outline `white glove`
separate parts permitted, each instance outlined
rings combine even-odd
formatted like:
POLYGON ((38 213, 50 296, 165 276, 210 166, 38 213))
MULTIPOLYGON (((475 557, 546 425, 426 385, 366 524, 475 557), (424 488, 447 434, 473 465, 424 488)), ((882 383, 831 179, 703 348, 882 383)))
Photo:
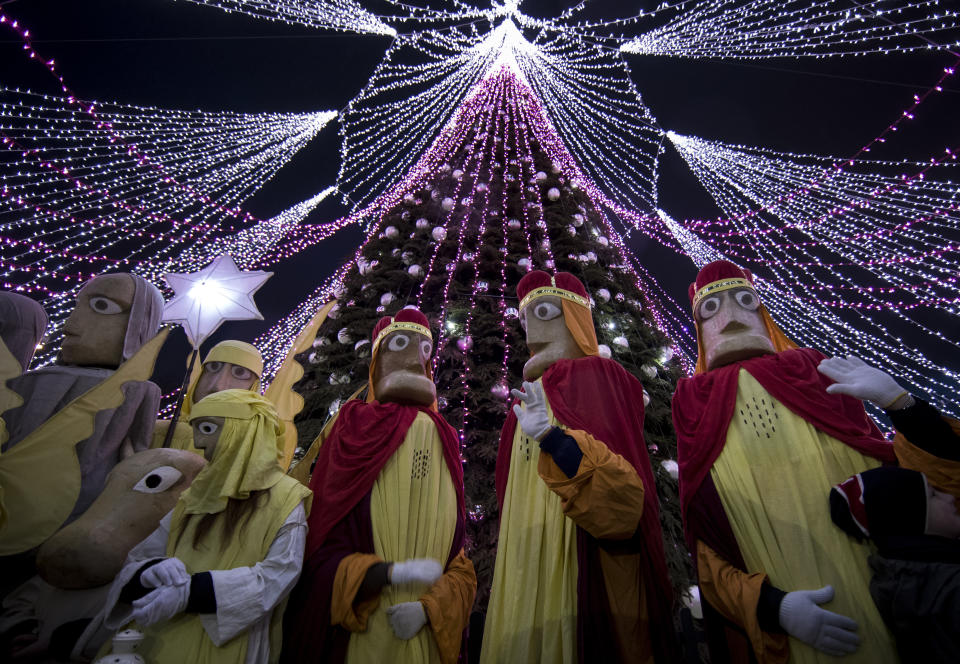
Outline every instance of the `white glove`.
POLYGON ((890 375, 867 364, 856 356, 848 355, 845 359, 841 357, 828 358, 820 362, 818 366, 819 371, 836 382, 825 389, 830 394, 840 393, 849 395, 859 399, 869 401, 881 408, 889 407, 905 392, 890 375))
POLYGON ((183 562, 179 559, 175 557, 171 557, 151 566, 142 573, 140 577, 140 582, 144 587, 151 588, 156 588, 163 585, 170 586, 179 586, 189 583, 191 576, 187 571, 183 562))
POLYGON ((401 639, 406 640, 410 639, 416 635, 426 623, 427 619, 423 605, 418 601, 410 601, 390 606, 386 610, 390 624, 396 636, 401 639))
POLYGON ((512 395, 524 403, 522 408, 520 404, 513 405, 513 411, 524 434, 533 439, 540 441, 549 432, 552 427, 549 420, 544 392, 541 384, 526 381, 522 383, 523 391, 515 389, 511 390, 512 395))
POLYGON ((164 585, 159 587, 143 597, 133 602, 134 610, 132 614, 132 619, 142 626, 149 626, 166 621, 183 612, 187 607, 190 591, 190 583, 181 585, 164 585))
POLYGON ((834 589, 828 585, 818 590, 806 590, 790 592, 785 595, 779 608, 779 622, 787 633, 820 651, 833 656, 840 656, 855 652, 859 645, 860 639, 855 632, 858 628, 857 622, 848 617, 825 610, 818 605, 831 601, 834 597, 834 589))
POLYGON ((443 566, 437 561, 433 559, 411 559, 406 561, 393 563, 390 570, 390 583, 396 585, 410 583, 416 583, 430 586, 443 575, 443 566))

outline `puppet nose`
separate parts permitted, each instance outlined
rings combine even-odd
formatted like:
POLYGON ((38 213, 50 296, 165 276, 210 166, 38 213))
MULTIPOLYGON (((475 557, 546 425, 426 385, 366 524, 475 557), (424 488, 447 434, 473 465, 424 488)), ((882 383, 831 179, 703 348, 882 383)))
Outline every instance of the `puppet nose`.
POLYGON ((528 341, 527 345, 531 356, 535 355, 541 351, 549 345, 547 342, 532 342, 528 341))

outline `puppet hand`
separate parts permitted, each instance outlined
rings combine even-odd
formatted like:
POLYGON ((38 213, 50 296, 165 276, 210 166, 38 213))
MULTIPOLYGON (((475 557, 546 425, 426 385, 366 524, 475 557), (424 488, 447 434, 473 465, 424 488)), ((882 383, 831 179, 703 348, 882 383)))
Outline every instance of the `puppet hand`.
POLYGON ((430 586, 443 575, 443 567, 438 561, 431 559, 411 559, 403 562, 393 563, 390 570, 390 583, 395 585, 409 583, 417 583, 430 586))
POLYGON ((845 359, 841 357, 828 358, 820 362, 818 366, 819 371, 836 382, 825 389, 830 394, 840 393, 846 394, 862 400, 867 400, 882 408, 888 407, 905 392, 890 375, 867 364, 856 356, 848 355, 845 359))
POLYGON ((423 606, 420 601, 412 601, 398 604, 388 607, 386 611, 391 626, 396 636, 401 639, 408 640, 415 636, 426 623, 427 619, 423 606))
POLYGON ((825 610, 818 605, 831 601, 835 595, 832 586, 828 585, 818 590, 804 590, 787 593, 782 600, 779 611, 779 622, 788 634, 829 655, 840 656, 855 652, 861 640, 855 632, 858 628, 857 622, 848 617, 825 610))
POLYGON ((189 583, 191 578, 185 567, 184 563, 179 559, 175 557, 171 557, 149 567, 140 575, 140 581, 143 586, 149 588, 156 588, 162 586, 179 586, 189 583))
POLYGON ((552 427, 549 420, 544 392, 541 384, 526 381, 522 383, 523 391, 515 389, 511 390, 513 396, 523 402, 524 408, 519 404, 514 405, 513 410, 523 433, 529 437, 539 441, 548 433, 552 427))
POLYGON ((141 598, 133 602, 134 610, 132 614, 132 619, 142 626, 150 626, 170 619, 184 611, 188 603, 190 591, 190 584, 182 585, 165 585, 158 588, 141 598))

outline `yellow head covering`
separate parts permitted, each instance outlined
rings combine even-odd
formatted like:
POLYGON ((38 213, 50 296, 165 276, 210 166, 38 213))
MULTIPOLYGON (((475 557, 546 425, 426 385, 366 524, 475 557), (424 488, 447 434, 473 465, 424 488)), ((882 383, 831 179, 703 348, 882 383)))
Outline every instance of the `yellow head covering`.
POLYGON ((201 471, 180 499, 185 505, 185 514, 212 514, 225 510, 229 498, 247 499, 252 491, 271 488, 284 477, 279 461, 283 427, 272 404, 264 398, 248 390, 232 389, 212 394, 195 404, 190 421, 203 417, 221 417, 225 418, 212 461, 201 471))
POLYGON ((256 374, 257 379, 251 387, 249 391, 259 393, 261 384, 260 380, 263 373, 263 359, 259 350, 251 344, 236 340, 225 340, 215 345, 198 368, 194 370, 191 380, 182 405, 181 417, 183 421, 188 421, 194 406, 193 396, 204 365, 211 362, 224 362, 234 364, 248 369, 256 374))

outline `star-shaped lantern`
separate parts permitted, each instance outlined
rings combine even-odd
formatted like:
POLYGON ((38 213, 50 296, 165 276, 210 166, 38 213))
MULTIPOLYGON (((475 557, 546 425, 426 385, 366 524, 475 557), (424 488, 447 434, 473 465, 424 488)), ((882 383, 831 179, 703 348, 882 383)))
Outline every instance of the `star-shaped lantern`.
POLYGON ((216 258, 206 267, 195 273, 169 273, 162 276, 175 292, 175 296, 164 305, 163 322, 179 323, 182 327, 195 350, 226 320, 263 320, 252 297, 273 273, 263 271, 240 271, 231 255, 225 254, 216 258))

